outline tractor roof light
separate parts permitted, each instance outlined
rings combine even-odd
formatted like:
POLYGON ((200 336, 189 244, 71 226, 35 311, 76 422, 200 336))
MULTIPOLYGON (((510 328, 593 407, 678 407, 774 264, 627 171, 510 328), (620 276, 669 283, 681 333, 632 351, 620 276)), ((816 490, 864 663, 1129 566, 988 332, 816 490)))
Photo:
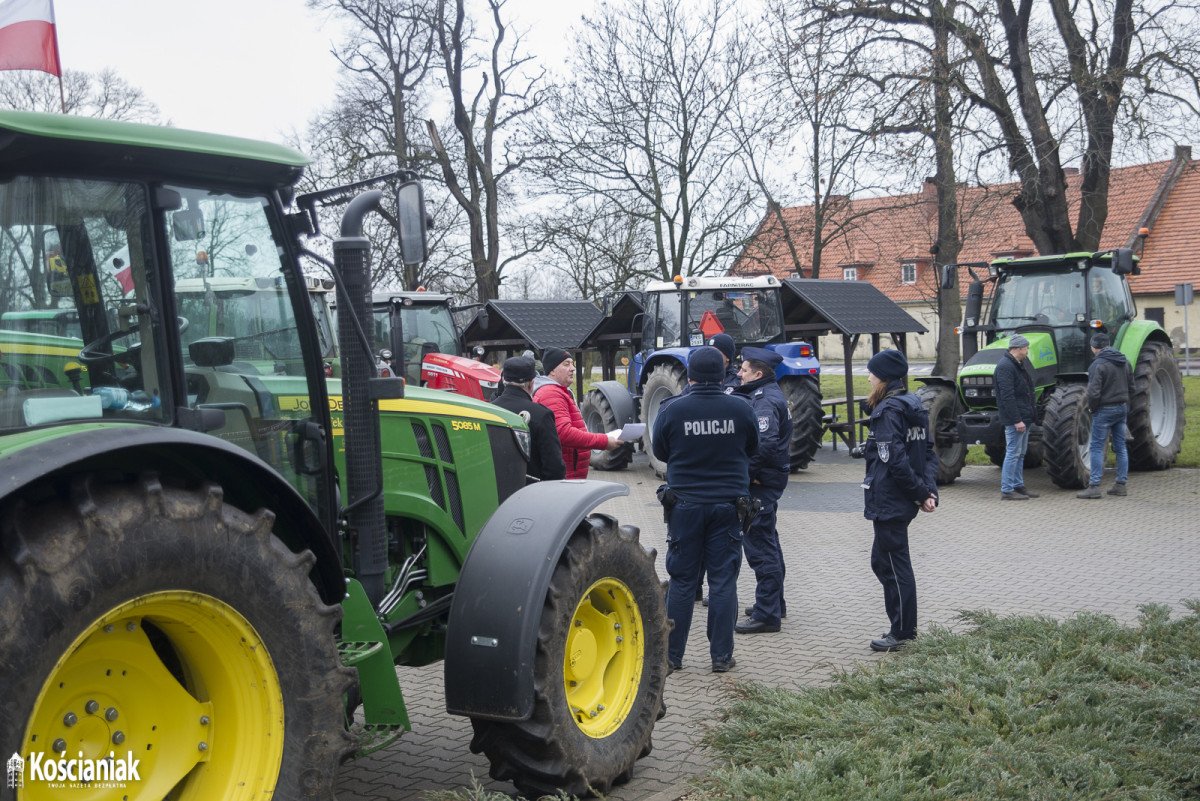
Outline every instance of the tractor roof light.
POLYGON ((683 279, 681 275, 678 274, 673 277, 673 281, 676 285, 678 287, 682 285, 683 279))

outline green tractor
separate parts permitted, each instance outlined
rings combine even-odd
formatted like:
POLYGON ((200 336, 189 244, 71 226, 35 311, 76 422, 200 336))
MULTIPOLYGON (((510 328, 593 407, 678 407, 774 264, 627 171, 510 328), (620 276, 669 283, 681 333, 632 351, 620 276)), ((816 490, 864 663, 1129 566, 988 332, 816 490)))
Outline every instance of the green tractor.
MULTIPOLYGON (((308 160, 291 149, 229 137, 67 116, 0 111, 0 322, 0 384, 0 743, 18 799, 56 798, 73 782, 90 798, 331 799, 340 762, 385 746, 410 727, 395 667, 443 661, 447 709, 473 721, 472 749, 488 756, 492 775, 530 794, 604 792, 629 777, 663 711, 668 623, 653 553, 640 545, 638 531, 595 509, 627 488, 599 481, 524 484, 530 436, 522 419, 486 403, 377 376, 370 339, 371 298, 364 218, 384 202, 381 190, 359 193, 345 208, 329 267, 339 293, 340 379, 327 377, 323 337, 302 267, 302 237, 317 230, 313 212, 293 206, 293 189, 308 160), (22 324, 36 317, 72 321, 47 334, 22 324)), ((420 184, 409 174, 387 202, 402 223, 401 249, 408 264, 425 258, 425 213, 420 184)))
POLYGON ((999 420, 993 381, 994 368, 1007 352, 1009 337, 1020 332, 1030 343, 1026 369, 1033 370, 1037 423, 1032 427, 1024 466, 1032 468, 1043 464, 1055 484, 1066 489, 1084 488, 1089 482, 1091 414, 1086 403, 1087 370, 1093 358, 1089 345, 1091 334, 1104 331, 1133 366, 1133 398, 1128 414, 1128 442, 1131 470, 1164 470, 1173 464, 1179 452, 1184 430, 1184 394, 1179 370, 1168 334, 1153 321, 1138 320, 1126 276, 1140 274, 1139 260, 1129 248, 1110 251, 996 260, 989 264, 948 265, 943 286, 952 286, 954 266, 966 266, 971 277, 961 331, 964 363, 957 379, 937 376, 916 379, 925 385, 918 391, 930 416, 939 458, 938 483, 949 484, 961 474, 968 445, 982 444, 993 463, 1002 466, 1005 452, 1004 430, 999 420), (984 334, 985 346, 979 347, 979 334, 984 334), (986 285, 993 285, 985 303, 986 285), (975 269, 986 269, 984 278, 975 269))

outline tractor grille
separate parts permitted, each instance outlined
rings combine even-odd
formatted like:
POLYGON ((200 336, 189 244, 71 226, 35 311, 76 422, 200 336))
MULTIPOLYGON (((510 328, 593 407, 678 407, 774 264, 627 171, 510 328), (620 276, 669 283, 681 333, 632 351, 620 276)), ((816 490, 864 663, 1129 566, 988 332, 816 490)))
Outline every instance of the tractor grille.
POLYGON ((424 426, 419 422, 413 421, 412 428, 419 450, 421 456, 425 458, 432 459, 434 456, 433 448, 426 430, 424 426))
POLYGON ((444 462, 453 464, 453 459, 448 436, 445 430, 441 425, 433 424, 432 427, 440 459, 444 462))
POLYGON ((961 378, 961 386, 963 397, 969 409, 990 409, 996 407, 996 401, 993 380, 991 376, 969 376, 961 378))
POLYGON ((450 512, 456 524, 461 531, 465 531, 462 502, 456 473, 446 470, 445 475, 447 490, 449 497, 450 512))
POLYGON ((431 465, 424 466, 427 484, 431 499, 440 507, 444 509, 446 508, 445 500, 437 468, 431 465))

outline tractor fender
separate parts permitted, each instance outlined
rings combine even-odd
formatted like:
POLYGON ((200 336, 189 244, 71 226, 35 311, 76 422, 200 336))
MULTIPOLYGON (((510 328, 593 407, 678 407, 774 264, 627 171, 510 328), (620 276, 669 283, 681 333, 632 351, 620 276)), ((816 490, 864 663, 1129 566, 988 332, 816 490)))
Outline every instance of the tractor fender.
POLYGON ((783 358, 783 362, 775 368, 776 377, 791 376, 819 376, 821 372, 819 360, 814 356, 815 352, 808 343, 802 342, 784 343, 766 345, 767 349, 775 351, 783 358))
POLYGON ((605 500, 629 494, 624 484, 593 480, 546 481, 523 488, 503 502, 486 523, 469 550, 456 586, 450 611, 445 645, 444 678, 447 712, 495 720, 526 720, 532 715, 534 704, 534 674, 539 622, 550 581, 565 546, 580 523, 594 507, 605 500))
POLYGON ((913 376, 912 379, 920 384, 930 386, 946 386, 956 390, 958 386, 956 380, 952 377, 937 375, 930 375, 928 376, 913 376))
POLYGON ((1172 345, 1170 338, 1166 331, 1155 322, 1146 320, 1135 320, 1122 327, 1113 338, 1113 345, 1125 356, 1131 365, 1136 365, 1142 350, 1147 342, 1160 342, 1171 348, 1172 345))
POLYGON ((686 370, 693 348, 673 347, 659 350, 647 355, 639 377, 639 389, 645 382, 653 368, 664 363, 675 363, 680 365, 686 370))
POLYGON ((133 474, 149 471, 197 482, 212 481, 222 486, 226 501, 250 513, 264 506, 276 515, 275 529, 292 550, 311 549, 317 558, 313 574, 324 602, 338 606, 345 595, 339 550, 306 500, 269 465, 244 449, 213 436, 183 429, 138 424, 62 427, 50 438, 42 437, 21 448, 10 450, 0 457, 0 505, 35 483, 78 472, 120 470, 133 474))
POLYGON ((592 385, 592 389, 600 392, 604 397, 613 411, 617 424, 621 425, 636 422, 636 411, 633 397, 624 385, 617 381, 601 381, 592 385))

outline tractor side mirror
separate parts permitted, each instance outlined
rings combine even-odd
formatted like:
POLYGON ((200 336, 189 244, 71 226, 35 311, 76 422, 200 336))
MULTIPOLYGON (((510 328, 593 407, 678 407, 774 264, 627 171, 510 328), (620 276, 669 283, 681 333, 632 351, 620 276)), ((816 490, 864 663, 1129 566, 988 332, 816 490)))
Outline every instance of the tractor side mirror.
POLYGON ((950 289, 954 287, 955 275, 956 271, 954 265, 943 265, 942 269, 941 284, 941 288, 946 289, 950 289))
POLYGON ((203 238, 205 234, 203 215, 199 209, 190 208, 173 212, 171 216, 172 229, 174 238, 178 241, 197 241, 203 238))
POLYGON ((1132 249, 1128 248, 1119 248, 1113 251, 1112 262, 1112 270, 1114 274, 1121 275, 1125 275, 1134 274, 1134 262, 1132 249))
POLYGON ((397 193, 397 215, 401 255, 402 262, 406 265, 419 265, 427 259, 427 225, 428 219, 425 209, 422 184, 418 181, 408 181, 400 186, 397 193))

